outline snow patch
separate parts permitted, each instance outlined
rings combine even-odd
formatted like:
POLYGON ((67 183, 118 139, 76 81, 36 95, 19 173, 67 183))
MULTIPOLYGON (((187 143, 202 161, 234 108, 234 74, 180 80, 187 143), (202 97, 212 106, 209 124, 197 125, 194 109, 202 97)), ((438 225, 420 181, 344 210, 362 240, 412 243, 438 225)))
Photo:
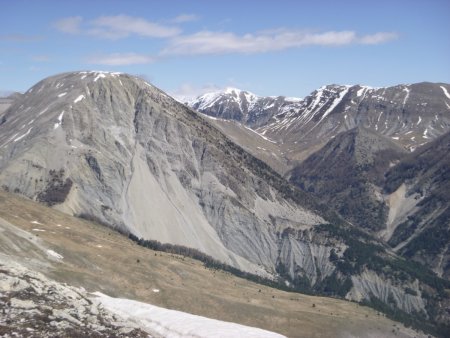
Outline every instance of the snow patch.
POLYGON ((256 134, 267 141, 271 142, 272 143, 276 143, 274 144, 278 143, 268 138, 254 130, 248 127, 244 126, 244 128, 256 134))
POLYGON ((229 322, 225 322, 182 312, 163 308, 141 302, 125 299, 113 298, 98 292, 93 293, 103 306, 112 312, 126 319, 137 323, 143 330, 147 329, 156 333, 164 337, 188 337, 229 338, 234 337, 261 338, 281 338, 285 336, 272 332, 229 322))
POLYGON ((73 102, 74 103, 75 103, 79 102, 85 98, 85 96, 83 95, 78 96, 73 102))
POLYGON ((56 129, 60 126, 61 126, 64 113, 64 111, 61 111, 63 112, 59 115, 58 120, 58 122, 54 124, 54 129, 56 129))
POLYGON ((58 97, 62 97, 66 95, 67 93, 68 92, 64 92, 59 94, 58 93, 58 97))
POLYGON ((16 142, 27 136, 29 134, 33 127, 30 127, 26 133, 20 136, 13 140, 15 141, 12 142, 16 142))
POLYGON ((60 260, 61 259, 65 258, 64 257, 56 252, 52 250, 48 249, 50 250, 47 250, 47 254, 50 256, 60 260))
POLYGON ((39 113, 38 112, 38 116, 39 116, 45 113, 49 108, 48 106, 47 108, 46 108, 39 113))
POLYGON ((94 81, 95 83, 98 79, 102 78, 106 78, 106 75, 103 73, 97 73, 99 74, 95 77, 94 81))

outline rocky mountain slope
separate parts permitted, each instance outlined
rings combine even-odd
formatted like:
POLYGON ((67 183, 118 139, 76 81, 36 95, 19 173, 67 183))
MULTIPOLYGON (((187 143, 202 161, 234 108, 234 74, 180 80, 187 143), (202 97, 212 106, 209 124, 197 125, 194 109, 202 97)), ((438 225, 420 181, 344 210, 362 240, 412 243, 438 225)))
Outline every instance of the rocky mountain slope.
MULTIPOLYGON (((79 72, 59 75, 46 79, 30 89, 5 112, 0 135, 0 181, 6 190, 20 193, 69 213, 96 220, 143 238, 192 247, 243 270, 261 273, 274 273, 278 260, 291 259, 290 249, 280 257, 281 242, 277 235, 287 227, 306 230, 325 221, 312 210, 314 204, 298 192, 300 203, 286 197, 286 182, 230 141, 198 115, 143 80, 124 74, 94 72, 79 72)), ((316 277, 315 263, 311 262, 311 279, 316 277)))
POLYGON ((41 81, 22 96, 1 116, 4 122, 0 127, 0 183, 3 189, 22 194, 67 213, 92 219, 138 237, 196 249, 232 267, 284 281, 291 287, 303 291, 338 296, 385 306, 382 310, 411 318, 418 324, 426 317, 433 326, 445 321, 446 283, 421 267, 413 267, 389 251, 375 238, 345 222, 327 206, 316 202, 313 197, 290 184, 267 166, 242 149, 211 125, 210 121, 139 78, 124 74, 99 72, 77 72, 57 75, 41 81), (421 291, 427 290, 428 299, 421 291), (439 311, 431 312, 437 306, 439 311))
POLYGON ((406 257, 411 258, 432 267, 437 274, 446 278, 450 279, 450 254, 449 250, 450 240, 450 132, 415 151, 387 172, 384 187, 385 193, 390 197, 395 196, 395 201, 390 206, 392 222, 387 225, 391 228, 391 236, 387 237, 388 243, 399 253, 406 257))
POLYGON ((356 128, 338 135, 321 149, 309 157, 290 172, 291 182, 308 191, 335 209, 347 220, 374 233, 389 244, 396 251, 409 259, 413 259, 433 268, 437 275, 448 279, 450 272, 450 264, 448 248, 450 241, 450 185, 450 140, 449 132, 411 153, 407 152, 389 139, 366 129, 356 128))

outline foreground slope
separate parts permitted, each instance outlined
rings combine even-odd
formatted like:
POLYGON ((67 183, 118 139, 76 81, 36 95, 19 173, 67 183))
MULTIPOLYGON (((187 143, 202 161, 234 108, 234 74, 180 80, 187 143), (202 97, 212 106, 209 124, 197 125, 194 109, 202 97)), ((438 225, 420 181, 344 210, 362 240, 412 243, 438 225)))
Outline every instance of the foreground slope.
MULTIPOLYGON (((293 337, 420 337, 424 336, 386 318, 370 308, 331 298, 315 297, 281 291, 240 279, 223 272, 206 269, 198 262, 181 256, 157 252, 138 246, 123 236, 104 227, 78 219, 11 194, 0 191, 0 268, 20 263, 30 270, 38 270, 51 279, 78 287, 84 287, 87 292, 99 291, 111 296, 131 299, 185 312, 262 328, 293 337)), ((60 304, 62 309, 68 304, 60 304)), ((78 294, 86 294, 77 290, 78 294)))

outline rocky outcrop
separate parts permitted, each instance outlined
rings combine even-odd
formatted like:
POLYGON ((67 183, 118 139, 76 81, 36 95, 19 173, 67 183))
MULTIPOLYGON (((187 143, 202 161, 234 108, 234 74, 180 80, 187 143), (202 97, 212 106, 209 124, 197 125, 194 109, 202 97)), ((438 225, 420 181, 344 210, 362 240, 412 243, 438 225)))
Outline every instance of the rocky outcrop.
POLYGON ((426 304, 422 297, 418 281, 411 282, 398 285, 390 279, 376 274, 374 272, 365 270, 360 274, 352 277, 353 287, 346 296, 347 299, 355 301, 361 301, 365 299, 376 299, 382 302, 398 308, 408 313, 426 313, 426 304), (405 292, 405 287, 409 291, 405 292))
POLYGON ((12 337, 16 336, 27 337, 59 337, 63 336, 118 337, 149 337, 149 333, 141 330, 134 323, 129 322, 107 310, 94 297, 90 297, 84 289, 61 284, 51 280, 41 274, 24 267, 17 263, 8 262, 1 260, 0 265, 0 332, 3 337, 12 337))

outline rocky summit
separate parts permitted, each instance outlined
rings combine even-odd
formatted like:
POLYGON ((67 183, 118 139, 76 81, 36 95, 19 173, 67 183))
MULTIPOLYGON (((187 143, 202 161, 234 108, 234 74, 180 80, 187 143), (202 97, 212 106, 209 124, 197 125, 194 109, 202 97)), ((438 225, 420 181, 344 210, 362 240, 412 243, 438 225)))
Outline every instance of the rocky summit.
MULTIPOLYGON (((228 102, 220 116, 239 120, 242 128, 222 128, 214 120, 191 109, 140 78, 122 73, 84 71, 61 74, 43 80, 12 101, 11 106, 0 116, 0 184, 4 190, 20 194, 72 215, 88 219, 119 230, 142 244, 168 243, 178 248, 195 249, 230 271, 251 273, 252 278, 266 277, 266 282, 293 290, 344 298, 370 305, 398 319, 423 326, 428 330, 441 330, 448 322, 448 281, 440 278, 425 267, 397 255, 376 232, 380 230, 386 214, 373 218, 381 223, 363 227, 355 221, 366 218, 342 211, 348 198, 354 198, 354 192, 342 191, 340 204, 328 202, 319 194, 326 186, 329 161, 320 164, 321 154, 306 162, 308 170, 292 171, 290 182, 250 153, 259 143, 237 145, 240 130, 246 130, 248 140, 259 139, 274 145, 298 145, 288 158, 282 146, 274 156, 273 163, 285 156, 284 168, 293 169, 299 164, 299 154, 313 153, 312 142, 315 150, 335 138, 338 144, 329 144, 323 151, 323 156, 342 158, 350 168, 362 169, 355 182, 369 178, 378 184, 386 170, 397 163, 412 148, 445 132, 448 123, 443 113, 434 120, 424 113, 417 121, 405 111, 408 128, 403 134, 403 120, 393 113, 410 106, 419 113, 427 107, 414 103, 424 85, 405 86, 403 108, 387 109, 385 99, 399 100, 398 91, 387 91, 381 100, 379 89, 339 86, 324 87, 306 100, 275 98, 274 110, 252 114, 252 108, 272 105, 247 92, 228 90, 235 103, 218 95, 218 102, 228 102), (387 152, 391 156, 374 169, 370 166, 387 152), (376 121, 372 119, 372 106, 383 109, 376 121), (360 128, 339 136, 339 132, 358 126, 359 121, 365 121, 360 128), (285 103, 298 107, 279 112, 285 103), (315 177, 312 171, 319 169, 324 176, 315 177), (232 129, 235 133, 228 138, 224 132, 232 129), (418 142, 410 143, 413 132, 418 142), (230 113, 237 106, 241 112, 230 113), (349 109, 354 104, 359 110, 349 109)), ((391 191, 397 191, 397 175, 392 171, 391 191)), ((376 193, 378 189, 367 189, 363 197, 376 193)), ((438 85, 439 90, 445 94, 446 87, 438 85)))

